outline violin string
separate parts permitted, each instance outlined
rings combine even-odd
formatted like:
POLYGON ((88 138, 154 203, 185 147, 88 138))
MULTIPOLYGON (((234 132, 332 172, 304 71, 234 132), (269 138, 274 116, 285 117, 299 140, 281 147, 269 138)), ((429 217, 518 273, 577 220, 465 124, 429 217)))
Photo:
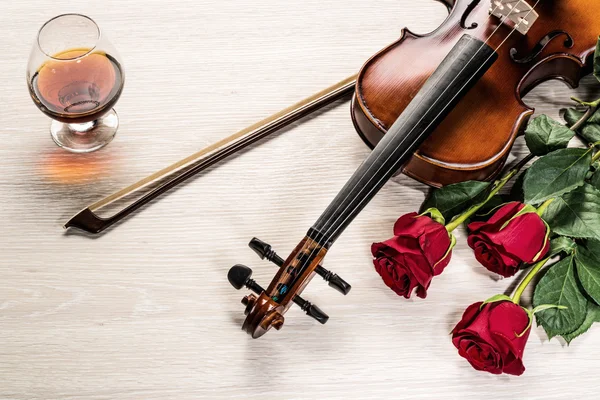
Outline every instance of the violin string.
MULTIPOLYGON (((496 48, 496 52, 500 49, 519 27, 520 23, 518 23, 496 48)), ((443 113, 449 106, 452 102, 458 95, 462 89, 469 85, 470 81, 470 79, 458 92, 444 107, 440 113, 439 115, 443 113)), ((537 0, 536 2, 529 12, 522 18, 526 19, 534 10, 537 6, 541 0, 537 0)), ((349 216, 342 221, 342 225, 329 235, 329 237, 327 240, 335 236, 335 235, 339 230, 343 224, 349 217, 349 216)), ((474 75, 476 75, 494 55, 492 54, 478 69, 475 73, 474 75)), ((399 165, 398 164, 400 160, 407 154, 405 153, 400 157, 399 157, 398 161, 393 164, 392 169, 398 168, 401 166, 399 165)), ((359 201, 360 202, 356 205, 355 209, 360 207, 366 198, 366 196, 363 200, 359 201)), ((474 57, 464 66, 463 70, 471 63, 474 58, 474 57)), ((377 185, 376 185, 365 195, 367 196, 374 190, 377 185)), ((431 122, 424 130, 425 131, 435 122, 431 122)), ((437 101, 431 106, 430 110, 436 105, 437 101)), ((478 51, 476 54, 484 47, 482 46, 478 51)), ((415 128, 414 128, 408 133, 410 134, 415 128)), ((520 0, 519 4, 525 0, 520 0)), ((344 212, 350 205, 343 210, 344 212)), ((327 233, 322 236, 326 237, 327 233)), ((382 179, 377 183, 381 183, 382 179)), ((337 222, 337 218, 334 222, 334 223, 337 222)), ((370 179, 367 183, 367 185, 370 181, 370 179)), ((357 194, 358 198, 360 194, 360 191, 358 196, 357 194)), ((424 134, 422 132, 421 136, 424 134)), ((491 37, 487 39, 489 40, 491 37)), ((378 171, 374 172, 377 173, 378 171)), ((422 117, 421 120, 423 119, 422 117)))
MULTIPOLYGON (((520 0, 511 10, 501 21, 498 25, 475 54, 476 55, 482 50, 487 43, 496 33, 503 25, 504 23, 510 16, 517 6, 521 4, 525 0, 520 0)), ((306 258, 303 264, 299 270, 303 270, 310 261, 314 255, 315 251, 319 249, 318 245, 310 252, 309 257, 306 258)), ((494 17, 494 13, 497 11, 501 4, 497 3, 496 2, 496 7, 492 11, 486 20, 486 22, 494 17)), ((300 254, 306 250, 309 244, 307 240, 296 254, 300 254)), ((463 69, 466 68, 475 57, 474 55, 467 63, 463 69)), ((328 232, 327 230, 322 236, 324 238, 327 236, 328 232)), ((333 237, 337 231, 337 230, 331 234, 330 237, 333 237)), ((325 226, 326 225, 332 217, 331 217, 325 222, 325 226)), ((335 223, 339 217, 333 221, 335 223)), ((441 80, 440 76, 437 83, 441 80)), ((362 202, 357 206, 358 208, 362 203, 362 202)), ((510 33, 506 38, 510 37, 510 33)), ((436 102, 431 107, 435 106, 436 102)), ((512 34, 516 28, 511 32, 512 34)), ((525 18, 529 15, 528 13, 525 18)), ((346 197, 344 200, 348 199, 346 197)), ((357 187, 355 186, 353 189, 357 187)), ((346 209, 349 207, 348 205, 346 209)))
MULTIPOLYGON (((495 34, 499 28, 503 25, 506 19, 509 18, 512 13, 524 0, 520 0, 518 4, 511 9, 511 10, 478 50, 475 54, 465 65, 459 74, 471 63, 479 52, 495 34)), ((322 236, 325 242, 329 241, 340 230, 344 222, 351 216, 347 216, 342 222, 342 224, 330 234, 327 230, 322 236)), ((519 22, 496 48, 496 53, 514 33, 519 27, 521 22, 519 22)), ((446 106, 441 110, 440 115, 445 111, 452 102, 458 95, 462 89, 470 83, 470 79, 458 92, 446 106)), ((368 195, 377 187, 377 183, 366 195, 363 200, 358 203, 355 207, 355 209, 360 208, 368 195)), ((537 0, 535 4, 523 18, 526 19, 534 10, 541 0, 537 0)), ((313 256, 313 254, 317 248, 315 248, 306 259, 305 264, 301 269, 303 269, 313 256)), ((491 55, 478 69, 475 74, 476 75, 483 67, 494 55, 491 55)), ((392 167, 392 169, 399 167, 398 163, 406 154, 405 152, 392 167)), ((343 211, 344 212, 352 205, 352 201, 343 211)), ((425 131, 434 123, 432 122, 423 130, 425 131)), ((438 103, 435 101, 429 110, 430 110, 438 103)), ((362 192, 362 188, 356 196, 358 198, 362 192)), ((340 217, 339 216, 332 222, 334 223, 338 221, 340 217)), ((332 217, 331 217, 324 223, 327 225, 332 217)), ((350 192, 356 188, 357 183, 350 192)), ((380 171, 381 167, 375 173, 375 174, 380 171)), ((410 134, 415 128, 414 128, 408 133, 410 134)), ((342 200, 345 201, 348 197, 348 196, 342 200)), ((451 82, 453 83, 457 78, 456 78, 451 82)), ((378 183, 379 183, 384 179, 382 178, 378 183)), ((368 184, 372 178, 366 183, 368 184)), ((422 117, 418 124, 424 117, 422 117)), ((367 171, 365 175, 369 172, 367 171)))

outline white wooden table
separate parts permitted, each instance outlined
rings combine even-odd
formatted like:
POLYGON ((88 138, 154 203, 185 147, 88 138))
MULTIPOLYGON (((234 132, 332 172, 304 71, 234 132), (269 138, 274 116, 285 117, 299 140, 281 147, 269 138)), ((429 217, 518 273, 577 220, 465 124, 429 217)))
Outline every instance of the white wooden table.
MULTIPOLYGON (((113 0, 78 2, 63 0, 2 1, 0 5, 0 175, 0 399, 194 399, 245 398, 316 399, 598 399, 597 368, 600 355, 600 329, 596 329, 567 347, 556 340, 549 342, 541 329, 533 330, 525 356, 527 371, 523 377, 498 377, 475 372, 458 356, 447 335, 467 305, 506 290, 513 280, 497 282, 474 261, 462 231, 451 265, 433 284, 427 300, 404 301, 387 289, 373 269, 369 249, 371 242, 388 238, 397 216, 417 209, 427 189, 403 176, 389 183, 331 249, 326 265, 354 285, 351 294, 345 298, 316 279, 305 294, 332 317, 323 327, 294 309, 287 314, 285 328, 254 341, 239 329, 243 320, 241 297, 228 283, 225 275, 232 264, 243 263, 253 266, 258 283, 267 284, 274 273, 273 266, 259 260, 246 245, 253 235, 270 242, 283 255, 291 250, 368 152, 352 128, 348 102, 341 102, 223 163, 167 195, 99 238, 63 232, 62 223, 84 206, 247 125, 355 72, 370 55, 396 38, 404 25, 423 33, 433 29, 445 19, 445 7, 430 0, 203 0, 199 1, 113 0), (121 51, 127 72, 126 89, 117 107, 122 123, 116 140, 102 151, 84 157, 58 150, 48 135, 49 120, 35 108, 26 91, 25 66, 36 31, 47 19, 64 12, 81 12, 94 18, 121 51)), ((572 93, 560 83, 547 83, 530 95, 527 101, 556 116, 572 93)), ((593 90, 588 84, 578 91, 581 97, 593 90)))

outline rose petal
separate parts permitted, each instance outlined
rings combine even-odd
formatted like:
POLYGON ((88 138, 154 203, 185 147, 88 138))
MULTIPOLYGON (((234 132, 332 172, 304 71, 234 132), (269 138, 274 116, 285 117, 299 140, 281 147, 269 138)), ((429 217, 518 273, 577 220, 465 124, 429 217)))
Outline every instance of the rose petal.
POLYGON ((537 254, 546 247, 547 242, 546 238, 547 230, 546 226, 539 216, 535 213, 527 213, 515 218, 503 229, 497 232, 485 232, 484 234, 488 237, 490 241, 503 248, 507 253, 511 254, 527 263, 532 263, 537 254))
POLYGON ((391 257, 396 257, 400 254, 412 253, 417 255, 421 255, 421 249, 420 251, 418 240, 413 238, 401 237, 394 237, 382 243, 374 243, 371 250, 374 257, 377 257, 378 254, 385 254, 391 257))
POLYGON ((422 235, 419 239, 420 248, 422 249, 423 254, 427 259, 430 265, 433 267, 446 255, 451 244, 451 240, 448 232, 444 226, 438 224, 439 226, 422 235))
POLYGON ((418 256, 408 255, 404 254, 406 255, 402 255, 402 264, 406 266, 407 269, 411 271, 419 285, 420 285, 426 289, 428 288, 430 283, 433 276, 431 267, 427 261, 424 256, 418 256))
POLYGON ((451 239, 445 227, 441 224, 426 216, 418 216, 415 212, 400 217, 394 227, 395 237, 381 243, 372 243, 371 252, 376 259, 374 263, 376 270, 382 277, 384 283, 398 294, 408 298, 416 287, 418 297, 425 298, 432 279, 435 275, 439 275, 450 262, 450 255, 448 251, 451 244, 451 239))
POLYGON ((523 374, 526 370, 524 365, 521 359, 516 359, 504 366, 503 371, 503 372, 507 374, 519 376, 523 374))
POLYGON ((481 306, 484 302, 478 302, 469 306, 465 311, 461 319, 453 330, 453 334, 463 329, 467 326, 472 323, 473 319, 479 314, 481 306))
POLYGON ((502 261, 500 256, 494 248, 483 241, 479 241, 473 247, 476 258, 483 266, 492 271, 499 271, 502 267, 502 261))
POLYGON ((469 246, 474 249, 475 257, 484 267, 493 272, 509 278, 518 272, 521 261, 506 254, 486 237, 487 233, 483 232, 482 233, 470 235, 468 239, 469 246))
POLYGON ((444 226, 427 216, 420 216, 416 213, 410 213, 399 218, 394 225, 394 235, 399 236, 404 236, 413 238, 417 238, 422 235, 441 229, 445 230, 444 226))
POLYGON ((511 202, 501 207, 492 215, 488 221, 482 222, 474 222, 469 224, 468 228, 470 232, 475 232, 483 230, 495 231, 499 230, 502 226, 521 210, 525 205, 521 203, 517 202, 511 202))
POLYGON ((483 341, 487 343, 494 343, 494 339, 489 328, 489 317, 491 309, 493 304, 485 304, 480 310, 478 314, 472 319, 470 323, 458 332, 458 334, 469 334, 479 338, 483 341))
POLYGON ((394 260, 383 257, 374 260, 374 265, 376 270, 382 278, 385 284, 397 294, 404 297, 409 298, 416 285, 416 281, 410 272, 400 265, 395 264, 394 260))
POLYGON ((476 370, 489 372, 495 374, 501 374, 503 365, 501 357, 490 344, 483 342, 479 338, 470 336, 463 336, 458 344, 459 355, 466 359, 471 365, 476 370))
POLYGON ((530 328, 524 332, 528 326, 530 321, 529 316, 525 310, 520 306, 509 301, 497 302, 490 313, 489 327, 492 334, 501 337, 509 347, 511 352, 515 354, 517 358, 521 358, 523 354, 525 346, 529 336, 530 328), (526 333, 519 337, 522 333, 526 333))
POLYGON ((481 306, 482 303, 477 303, 468 307, 462 318, 453 331, 453 343, 459 351, 460 355, 468 360, 475 369, 497 374, 504 373, 515 375, 521 375, 525 370, 522 360, 524 350, 531 328, 524 332, 529 325, 529 315, 522 307, 509 301, 499 301, 481 306), (521 337, 517 335, 523 333, 521 337))
POLYGON ((416 213, 410 213, 400 217, 395 223, 393 229, 394 235, 399 236, 407 236, 411 237, 416 238, 422 234, 424 229, 430 222, 430 218, 426 217, 421 217, 416 213))
POLYGON ((445 269, 449 264, 451 260, 452 256, 452 251, 450 251, 445 258, 438 262, 434 267, 434 277, 439 275, 442 274, 445 269))

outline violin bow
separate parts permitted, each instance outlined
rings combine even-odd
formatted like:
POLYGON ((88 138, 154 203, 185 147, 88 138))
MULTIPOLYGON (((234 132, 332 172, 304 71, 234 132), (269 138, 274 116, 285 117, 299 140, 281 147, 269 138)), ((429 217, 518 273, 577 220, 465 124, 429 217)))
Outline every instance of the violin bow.
POLYGON ((357 75, 354 75, 254 124, 175 163, 85 208, 75 215, 64 225, 64 229, 77 228, 90 233, 97 234, 102 232, 112 225, 122 220, 144 205, 176 186, 218 162, 245 148, 251 144, 272 134, 294 122, 351 93, 355 87, 357 75), (147 193, 108 218, 103 218, 95 214, 100 210, 117 201, 130 196, 136 192, 156 184, 164 181, 147 193))

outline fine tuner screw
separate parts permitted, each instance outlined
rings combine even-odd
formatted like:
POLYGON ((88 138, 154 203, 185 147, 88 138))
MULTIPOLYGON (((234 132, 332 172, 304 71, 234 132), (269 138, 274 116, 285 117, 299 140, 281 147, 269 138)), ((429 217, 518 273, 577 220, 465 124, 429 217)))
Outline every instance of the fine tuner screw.
MULTIPOLYGON (((283 267, 284 260, 274 251, 270 245, 257 238, 254 238, 250 241, 249 246, 254 252, 258 254, 261 259, 265 259, 272 262, 279 267, 283 267)), ((331 287, 345 295, 349 293, 352 286, 336 274, 319 265, 314 271, 325 280, 329 285, 331 287)))
MULTIPOLYGON (((242 289, 244 286, 259 295, 264 292, 264 289, 251 278, 252 274, 252 270, 248 267, 244 265, 238 264, 231 268, 228 273, 228 280, 233 287, 238 290, 242 289)), ((330 317, 322 311, 319 307, 297 295, 293 297, 293 302, 299 306, 309 316, 313 318, 322 324, 325 324, 330 317)))

